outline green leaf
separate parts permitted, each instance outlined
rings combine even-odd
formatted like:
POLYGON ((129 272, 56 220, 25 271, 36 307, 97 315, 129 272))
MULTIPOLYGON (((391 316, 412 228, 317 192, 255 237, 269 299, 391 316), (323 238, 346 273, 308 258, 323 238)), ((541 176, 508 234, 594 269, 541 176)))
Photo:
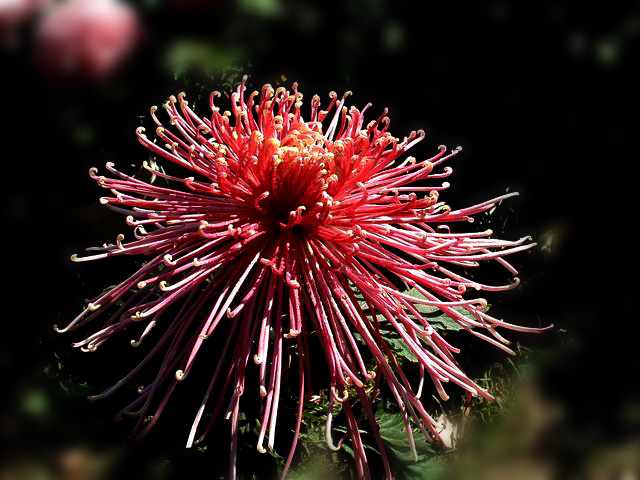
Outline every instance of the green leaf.
POLYGON ((396 355, 404 358, 412 362, 419 362, 415 356, 408 347, 404 340, 400 335, 395 329, 384 329, 380 328, 380 333, 391 349, 396 355))
MULTIPOLYGON (((456 331, 461 330, 462 327, 439 308, 422 304, 415 304, 416 309, 425 316, 430 325, 437 330, 447 330, 456 331)), ((418 299, 422 300, 426 298, 416 289, 414 288, 405 293, 406 294, 418 299)), ((471 314, 463 307, 450 307, 455 311, 463 315, 468 316, 471 314)))
MULTIPOLYGON (((417 311, 422 313, 432 327, 437 330, 444 330, 457 331, 463 329, 460 325, 452 319, 439 308, 417 303, 415 305, 417 311)), ((359 305, 365 313, 369 311, 367 303, 362 294, 354 288, 355 295, 359 305)), ((426 298, 416 289, 414 288, 406 292, 406 294, 418 299, 424 300, 426 298)), ((452 307, 453 310, 465 316, 469 316, 469 312, 462 307, 452 307)), ((385 322, 384 316, 378 313, 376 316, 379 322, 385 322)))
POLYGON ((410 447, 402 413, 383 412, 379 418, 380 432, 392 469, 401 474, 396 477, 411 480, 438 479, 444 475, 444 468, 437 455, 431 446, 425 439, 421 432, 414 430, 414 441, 418 460, 416 461, 410 447))
MULTIPOLYGON (((429 323, 434 329, 439 330, 443 330, 458 331, 462 329, 460 325, 440 310, 434 307, 430 307, 422 306, 425 308, 435 308, 431 313, 425 314, 429 323)), ((460 307, 452 307, 452 309, 462 314, 468 313, 464 308, 460 307)))

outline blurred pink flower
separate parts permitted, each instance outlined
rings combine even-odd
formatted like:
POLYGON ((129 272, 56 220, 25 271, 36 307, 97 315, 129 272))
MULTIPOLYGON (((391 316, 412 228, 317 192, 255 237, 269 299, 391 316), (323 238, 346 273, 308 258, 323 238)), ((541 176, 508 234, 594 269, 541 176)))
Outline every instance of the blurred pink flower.
POLYGON ((12 49, 18 47, 17 33, 21 26, 39 11, 50 0, 0 0, 0 48, 7 49, 12 49))
POLYGON ((71 78, 93 81, 106 81, 121 68, 132 52, 141 37, 141 25, 136 11, 130 6, 115 0, 66 0, 52 8, 38 25, 36 42, 38 60, 49 75, 65 79, 71 78))

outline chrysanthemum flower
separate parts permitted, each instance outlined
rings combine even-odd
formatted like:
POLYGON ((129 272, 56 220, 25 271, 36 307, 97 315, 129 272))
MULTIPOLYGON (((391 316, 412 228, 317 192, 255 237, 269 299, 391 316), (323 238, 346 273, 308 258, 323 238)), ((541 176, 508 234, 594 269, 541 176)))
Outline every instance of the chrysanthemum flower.
POLYGON ((312 97, 308 119, 303 119, 301 93, 267 85, 247 97, 244 80, 231 98, 231 111, 221 113, 210 96, 211 118, 197 116, 181 95, 166 102, 171 127, 166 129, 150 109, 162 147, 147 138, 142 127, 137 130, 142 145, 190 173, 181 177, 144 166, 172 186, 162 186, 127 175, 106 164, 112 178, 90 171, 91 177, 112 193, 100 201, 126 216, 136 238, 126 243, 122 234, 115 244, 96 249, 99 253, 73 261, 87 261, 122 255, 146 255, 149 259, 136 273, 90 302, 85 310, 62 331, 75 330, 109 311, 106 326, 74 345, 91 352, 122 330, 141 331, 133 346, 139 345, 154 327, 165 331, 146 357, 124 378, 95 398, 105 398, 130 381, 157 355, 162 359, 156 377, 122 413, 141 417, 134 432, 142 435, 156 423, 174 389, 187 378, 211 335, 229 335, 191 426, 187 447, 205 436, 221 413, 231 420, 231 478, 235 477, 238 418, 248 362, 257 363, 255 392, 261 397, 259 451, 274 446, 286 348, 297 348, 299 408, 294 438, 285 469, 290 465, 300 428, 310 359, 307 340, 320 342, 327 363, 330 388, 326 433, 328 445, 335 449, 331 425, 334 405, 342 404, 360 478, 370 477, 358 424, 367 416, 384 461, 387 477, 392 478, 371 404, 383 379, 405 415, 408 437, 413 445, 411 421, 430 439, 439 441, 436 425, 420 401, 425 373, 443 399, 447 398, 442 383, 452 382, 475 395, 492 397, 465 375, 453 357, 459 350, 446 341, 421 312, 426 307, 436 307, 470 333, 510 352, 497 327, 523 331, 541 331, 505 323, 487 314, 484 298, 465 298, 465 292, 506 290, 517 285, 488 286, 466 278, 462 272, 484 260, 497 260, 511 275, 518 272, 502 257, 532 247, 527 238, 511 241, 490 238, 493 232, 453 233, 447 224, 471 221, 471 216, 514 194, 504 195, 467 208, 452 209, 438 198, 452 169, 441 165, 459 152, 440 146, 437 155, 422 161, 402 156, 425 135, 415 131, 401 141, 390 134, 385 110, 376 120, 364 123, 369 104, 360 111, 332 93, 328 110, 321 110, 319 96, 312 97), (380 329, 395 330, 419 362, 421 378, 417 386, 409 382, 380 329), (199 428, 204 411, 213 412, 207 427, 199 428), (367 369, 371 359, 375 360, 375 372, 367 369))

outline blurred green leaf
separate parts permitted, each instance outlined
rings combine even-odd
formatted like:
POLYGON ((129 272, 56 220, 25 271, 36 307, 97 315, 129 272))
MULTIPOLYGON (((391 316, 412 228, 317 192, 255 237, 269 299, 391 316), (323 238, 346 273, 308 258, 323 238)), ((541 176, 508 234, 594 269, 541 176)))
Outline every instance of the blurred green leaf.
POLYGON ((50 401, 45 391, 38 389, 33 389, 26 394, 23 398, 21 407, 24 412, 34 417, 42 417, 49 413, 50 409, 50 401))
POLYGON ((223 48, 210 40, 192 39, 183 39, 173 42, 164 54, 164 67, 173 78, 180 83, 177 87, 187 89, 192 95, 194 90, 207 94, 212 90, 221 90, 225 92, 231 92, 237 87, 250 64, 239 49, 223 48))
POLYGON ((254 14, 264 18, 275 17, 283 12, 283 6, 280 0, 239 0, 239 8, 245 12, 254 14))

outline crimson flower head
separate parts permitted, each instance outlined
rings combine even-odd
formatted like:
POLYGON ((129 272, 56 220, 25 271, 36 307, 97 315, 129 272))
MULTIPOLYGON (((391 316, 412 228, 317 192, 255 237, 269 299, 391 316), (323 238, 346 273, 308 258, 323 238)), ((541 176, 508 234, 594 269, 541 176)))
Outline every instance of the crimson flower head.
POLYGON ((140 333, 131 345, 138 346, 154 327, 164 331, 146 357, 127 375, 96 398, 105 398, 133 379, 155 356, 161 360, 157 375, 121 413, 140 417, 134 433, 144 435, 157 421, 175 387, 186 380, 212 335, 228 338, 216 364, 211 366, 210 380, 199 406, 194 406, 194 419, 186 446, 201 440, 221 414, 231 421, 231 478, 235 478, 238 419, 248 363, 256 363, 252 398, 260 398, 259 452, 273 447, 287 351, 296 351, 299 406, 295 434, 284 472, 291 463, 301 423, 303 402, 309 389, 310 342, 320 342, 328 367, 329 401, 326 434, 330 448, 350 439, 360 478, 370 478, 359 424, 367 417, 384 461, 387 477, 392 478, 372 406, 381 381, 385 381, 405 415, 408 435, 413 442, 409 419, 429 438, 439 442, 438 429, 420 400, 424 377, 428 375, 442 399, 448 398, 442 383, 453 382, 474 395, 492 397, 465 375, 454 358, 458 350, 430 325, 424 308, 439 309, 464 330, 510 352, 498 327, 522 331, 541 331, 506 323, 487 314, 484 298, 466 298, 466 292, 506 290, 517 285, 517 279, 505 286, 484 285, 463 276, 464 269, 495 259, 513 275, 518 272, 502 257, 532 247, 527 238, 511 241, 492 238, 492 232, 454 233, 448 224, 471 221, 471 216, 514 194, 504 195, 467 208, 453 209, 439 199, 452 169, 441 166, 459 152, 441 146, 433 157, 419 161, 404 154, 425 136, 421 130, 401 140, 390 135, 386 109, 376 120, 365 120, 370 103, 360 111, 332 92, 330 105, 323 111, 319 96, 314 96, 304 117, 302 95, 294 83, 292 92, 267 85, 247 96, 244 80, 231 97, 231 110, 223 112, 213 103, 218 93, 210 95, 211 117, 199 117, 181 94, 165 103, 170 127, 163 126, 151 108, 160 144, 151 141, 139 127, 138 140, 153 153, 177 165, 178 175, 144 165, 159 181, 146 181, 124 174, 108 163, 108 178, 91 169, 90 176, 111 193, 100 201, 125 216, 135 235, 129 242, 120 234, 115 245, 93 248, 99 252, 73 261, 87 261, 123 255, 145 255, 148 259, 138 271, 93 300, 63 331, 77 329, 107 312, 106 325, 75 345, 90 352, 126 328, 140 333), (421 382, 412 386, 380 330, 394 331, 419 362, 421 382), (340 403, 348 425, 348 435, 335 445, 332 439, 333 408, 340 403), (207 426, 199 426, 205 412, 212 413, 207 426))

